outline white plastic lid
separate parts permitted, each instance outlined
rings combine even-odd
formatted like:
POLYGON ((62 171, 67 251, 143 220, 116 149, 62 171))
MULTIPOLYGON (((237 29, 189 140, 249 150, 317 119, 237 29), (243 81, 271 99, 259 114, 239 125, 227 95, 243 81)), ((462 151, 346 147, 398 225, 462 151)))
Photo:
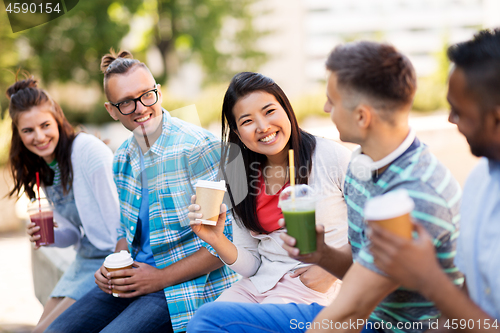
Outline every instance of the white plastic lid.
POLYGON ((39 212, 40 207, 42 211, 53 211, 53 207, 50 202, 46 198, 42 197, 40 200, 36 199, 35 200, 28 203, 28 207, 27 208, 28 214, 31 214, 35 212, 39 212))
POLYGON ((278 207, 285 211, 305 211, 314 210, 316 205, 317 198, 314 191, 310 186, 303 184, 298 184, 300 185, 290 186, 284 189, 280 194, 278 207))
POLYGON ((214 181, 200 180, 198 180, 195 186, 196 187, 200 187, 218 190, 221 190, 226 191, 226 187, 225 180, 217 181, 219 182, 214 181))
POLYGON ((117 253, 113 253, 107 256, 105 260, 103 265, 107 268, 120 268, 129 266, 133 264, 133 260, 129 252, 125 250, 121 250, 121 251, 117 253))
POLYGON ((379 221, 394 218, 409 213, 414 209, 414 201, 411 199, 406 190, 396 190, 380 196, 375 197, 366 203, 364 211, 365 220, 379 221))

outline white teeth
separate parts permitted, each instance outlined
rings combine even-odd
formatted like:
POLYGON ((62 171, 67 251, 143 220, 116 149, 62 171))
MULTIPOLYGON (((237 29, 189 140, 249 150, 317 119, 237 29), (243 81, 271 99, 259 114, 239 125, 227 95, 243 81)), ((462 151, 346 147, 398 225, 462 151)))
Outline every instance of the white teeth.
POLYGON ((136 119, 136 122, 143 122, 149 119, 150 117, 150 115, 148 115, 142 118, 136 119))
POLYGON ((41 144, 37 144, 36 147, 44 147, 50 142, 48 142, 41 144))
POLYGON ((276 132, 266 137, 259 140, 259 141, 264 142, 268 142, 273 140, 276 136, 276 132))

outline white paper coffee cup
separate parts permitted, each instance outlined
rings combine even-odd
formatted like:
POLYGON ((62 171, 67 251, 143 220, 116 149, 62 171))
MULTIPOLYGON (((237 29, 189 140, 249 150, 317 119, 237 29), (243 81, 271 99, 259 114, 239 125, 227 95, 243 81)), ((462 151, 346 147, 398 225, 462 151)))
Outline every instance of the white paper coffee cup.
POLYGON ((211 225, 215 226, 217 222, 220 211, 220 207, 223 201, 224 196, 226 189, 226 185, 224 180, 216 182, 214 181, 198 180, 195 186, 196 188, 196 204, 200 206, 200 210, 196 213, 202 213, 202 219, 196 219, 196 221, 199 221, 203 224, 211 225))
POLYGON ((364 213, 365 220, 368 224, 375 223, 395 234, 408 239, 411 239, 413 226, 412 225, 410 214, 413 210, 415 206, 414 202, 409 196, 406 190, 396 190, 380 196, 375 197, 367 202, 365 206, 364 213))
MULTIPOLYGON (((132 269, 133 262, 134 262, 129 252, 125 250, 121 250, 121 251, 117 253, 113 253, 107 256, 103 264, 106 269, 111 272, 126 269, 132 269)), ((112 295, 117 298, 120 291, 119 291, 112 289, 112 295)), ((112 279, 119 278, 124 278, 123 277, 116 277, 112 279)))

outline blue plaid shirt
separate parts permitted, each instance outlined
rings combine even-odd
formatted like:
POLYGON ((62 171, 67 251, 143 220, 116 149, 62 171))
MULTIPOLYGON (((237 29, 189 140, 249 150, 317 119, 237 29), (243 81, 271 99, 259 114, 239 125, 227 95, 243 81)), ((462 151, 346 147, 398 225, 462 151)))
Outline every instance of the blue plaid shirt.
MULTIPOLYGON (((163 129, 160 136, 144 156, 145 165, 148 178, 149 198, 149 217, 150 243, 157 268, 162 269, 194 253, 203 246, 216 257, 214 249, 195 235, 189 226, 188 211, 191 196, 195 193, 194 185, 199 179, 215 180, 220 159, 220 140, 204 129, 170 116, 164 109, 163 118, 163 129)), ((130 252, 135 253, 132 245, 137 227, 137 223, 141 201, 141 173, 139 145, 133 136, 122 144, 115 154, 113 168, 120 201, 121 224, 118 233, 118 239, 126 237, 130 252)), ((225 266, 208 274, 164 289, 173 326, 175 332, 185 331, 188 321, 202 304, 215 300, 222 292, 237 280, 235 273, 225 266)), ((232 215, 228 212, 224 234, 232 241, 232 215)))

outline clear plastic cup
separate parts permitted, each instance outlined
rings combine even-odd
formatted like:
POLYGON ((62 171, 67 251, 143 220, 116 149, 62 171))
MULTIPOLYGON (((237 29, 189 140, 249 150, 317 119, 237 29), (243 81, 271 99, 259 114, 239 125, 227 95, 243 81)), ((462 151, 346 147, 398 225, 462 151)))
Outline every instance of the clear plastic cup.
POLYGON ((36 200, 29 203, 27 211, 31 221, 33 223, 40 227, 40 230, 33 235, 41 235, 40 239, 34 243, 38 246, 48 245, 54 243, 54 229, 53 212, 53 208, 49 202, 46 198, 40 198, 40 206, 39 204, 39 200, 36 200))
POLYGON ((304 184, 294 186, 290 186, 284 189, 280 195, 279 202, 279 206, 283 213, 288 234, 296 239, 296 247, 300 250, 300 254, 304 254, 311 253, 316 251, 316 231, 315 214, 317 198, 313 189, 309 186, 304 184))

